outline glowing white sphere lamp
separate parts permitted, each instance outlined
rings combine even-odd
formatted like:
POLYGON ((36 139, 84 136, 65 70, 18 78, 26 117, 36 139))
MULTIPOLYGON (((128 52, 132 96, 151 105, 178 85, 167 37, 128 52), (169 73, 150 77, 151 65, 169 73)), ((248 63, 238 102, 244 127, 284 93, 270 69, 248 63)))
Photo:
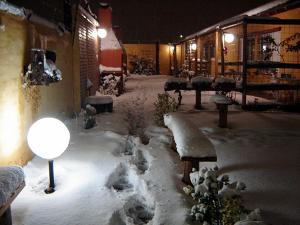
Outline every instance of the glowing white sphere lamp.
POLYGON ((224 37, 225 42, 230 43, 232 43, 233 42, 235 37, 234 36, 232 33, 226 33, 225 32, 224 37))
POLYGON ((30 148, 34 153, 40 157, 48 160, 49 164, 49 182, 50 180, 49 187, 44 191, 47 193, 51 193, 55 191, 54 175, 53 164, 53 160, 61 155, 67 148, 69 144, 70 138, 70 133, 67 127, 60 120, 53 118, 43 118, 33 123, 28 132, 27 139, 28 144, 30 148))
POLYGON ((97 32, 99 37, 99 38, 103 39, 104 38, 107 36, 107 30, 103 28, 98 28, 97 32))

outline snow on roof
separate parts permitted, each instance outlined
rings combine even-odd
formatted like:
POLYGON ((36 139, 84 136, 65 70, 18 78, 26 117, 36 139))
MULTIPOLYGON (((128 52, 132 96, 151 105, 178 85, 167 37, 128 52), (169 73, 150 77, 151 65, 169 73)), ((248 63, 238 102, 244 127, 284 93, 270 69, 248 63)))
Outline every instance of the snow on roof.
POLYGON ((277 0, 273 1, 258 7, 240 14, 222 21, 221 21, 218 23, 206 28, 199 31, 188 36, 184 39, 185 41, 194 38, 195 36, 199 36, 212 31, 223 25, 231 22, 232 21, 236 21, 246 16, 254 16, 271 9, 283 4, 287 3, 291 0, 277 0))
POLYGON ((10 14, 22 17, 25 17, 25 14, 23 8, 18 7, 13 5, 12 4, 5 1, 0 1, 0 11, 3 11, 10 14))
POLYGON ((101 64, 100 63, 99 68, 100 73, 105 72, 117 72, 122 71, 121 67, 111 67, 105 66, 101 64))
POLYGON ((107 34, 106 38, 101 39, 101 50, 108 50, 121 49, 121 46, 112 28, 109 28, 107 32, 107 34))

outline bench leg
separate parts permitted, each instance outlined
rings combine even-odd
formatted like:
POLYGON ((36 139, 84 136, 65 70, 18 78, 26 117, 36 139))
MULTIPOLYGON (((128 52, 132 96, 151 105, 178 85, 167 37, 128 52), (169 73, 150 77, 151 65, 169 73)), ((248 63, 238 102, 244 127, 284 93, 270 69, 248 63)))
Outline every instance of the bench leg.
POLYGON ((191 184, 190 177, 190 173, 191 173, 193 168, 196 168, 194 169, 199 170, 199 161, 197 160, 192 160, 190 161, 184 161, 184 174, 182 180, 185 184, 191 184))
POLYGON ((178 106, 182 105, 181 104, 182 98, 181 92, 182 91, 178 90, 178 106))
POLYGON ((227 118, 228 106, 223 104, 220 104, 218 105, 219 109, 219 125, 217 125, 221 128, 226 128, 227 126, 227 118))
POLYGON ((6 211, 4 213, 0 218, 0 225, 12 225, 11 209, 11 207, 8 207, 6 211))
POLYGON ((201 95, 201 91, 197 90, 196 91, 196 100, 195 109, 202 109, 201 95))

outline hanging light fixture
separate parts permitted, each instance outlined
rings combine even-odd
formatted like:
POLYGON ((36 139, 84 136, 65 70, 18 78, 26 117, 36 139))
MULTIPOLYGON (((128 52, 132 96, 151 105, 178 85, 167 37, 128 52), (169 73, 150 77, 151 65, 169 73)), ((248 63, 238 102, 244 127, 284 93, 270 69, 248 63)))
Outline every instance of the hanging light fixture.
POLYGON ((100 28, 97 29, 97 33, 99 37, 99 38, 103 39, 104 38, 107 36, 107 30, 103 28, 98 27, 100 28))

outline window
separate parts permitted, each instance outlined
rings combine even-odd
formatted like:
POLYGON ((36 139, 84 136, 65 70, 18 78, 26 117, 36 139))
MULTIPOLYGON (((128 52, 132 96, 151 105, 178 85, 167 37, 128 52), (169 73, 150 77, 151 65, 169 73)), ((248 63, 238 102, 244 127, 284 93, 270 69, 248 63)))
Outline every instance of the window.
MULTIPOLYGON (((280 33, 281 28, 277 28, 277 29, 270 31, 262 31, 253 33, 249 33, 248 36, 247 55, 248 61, 267 61, 280 62, 280 49, 276 48, 276 44, 280 43, 281 34, 280 33)), ((239 40, 239 53, 240 51, 239 58, 241 62, 243 59, 243 40, 241 37, 239 40)))

